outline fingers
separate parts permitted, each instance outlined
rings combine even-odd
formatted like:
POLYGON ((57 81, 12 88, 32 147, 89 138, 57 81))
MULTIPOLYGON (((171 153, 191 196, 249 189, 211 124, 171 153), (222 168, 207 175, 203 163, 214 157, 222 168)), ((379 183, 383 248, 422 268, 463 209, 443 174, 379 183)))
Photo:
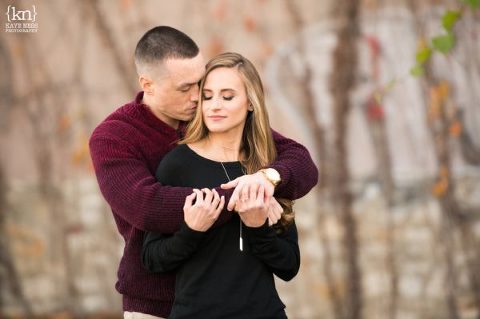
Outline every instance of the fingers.
POLYGON ((249 193, 248 198, 251 200, 256 201, 258 197, 258 192, 260 188, 263 186, 256 184, 252 184, 249 189, 249 193))
POLYGON ((185 203, 183 209, 185 210, 191 208, 193 201, 197 195, 196 194, 195 192, 191 194, 186 197, 185 203))
POLYGON ((212 205, 215 209, 217 208, 220 201, 220 197, 218 193, 215 189, 212 189, 213 197, 212 201, 212 205))
POLYGON ((271 218, 269 216, 268 218, 268 225, 271 226, 274 224, 271 218))
POLYGON ((222 211, 225 203, 225 197, 223 196, 221 196, 217 209, 216 208, 214 216, 215 220, 216 220, 222 211))
POLYGON ((203 191, 201 192, 205 193, 206 197, 205 195, 204 201, 207 205, 211 203, 214 196, 213 192, 210 189, 206 188, 205 188, 201 190, 203 191))
POLYGON ((280 219, 283 212, 283 209, 281 205, 277 202, 275 198, 272 198, 271 204, 269 208, 269 218, 273 224, 277 223, 280 219))
POLYGON ((257 197, 257 201, 263 203, 264 203, 264 199, 265 189, 263 185, 260 185, 259 189, 258 190, 257 197))
POLYGON ((236 187, 238 185, 239 179, 237 179, 239 178, 235 179, 227 183, 221 184, 221 188, 224 189, 230 189, 236 187))
POLYGON ((242 191, 240 196, 240 200, 245 202, 246 201, 248 200, 249 196, 249 192, 250 188, 254 185, 248 185, 248 184, 243 186, 242 191))
POLYGON ((203 204, 203 195, 202 191, 201 191, 197 189, 193 189, 194 193, 196 194, 196 198, 195 205, 197 206, 203 204))
POLYGON ((243 187, 243 183, 241 182, 239 182, 236 186, 232 195, 229 201, 227 208, 230 212, 231 211, 235 208, 236 203, 239 199, 243 187))
POLYGON ((275 203, 276 210, 275 208, 275 215, 277 219, 277 221, 281 219, 281 216, 283 212, 283 208, 282 207, 279 203, 275 201, 276 205, 275 203))
POLYGON ((217 191, 214 189, 211 190, 206 188, 201 190, 205 194, 205 198, 203 200, 203 211, 206 215, 210 219, 214 221, 217 219, 223 208, 225 201, 225 199, 223 195, 221 199, 217 191))

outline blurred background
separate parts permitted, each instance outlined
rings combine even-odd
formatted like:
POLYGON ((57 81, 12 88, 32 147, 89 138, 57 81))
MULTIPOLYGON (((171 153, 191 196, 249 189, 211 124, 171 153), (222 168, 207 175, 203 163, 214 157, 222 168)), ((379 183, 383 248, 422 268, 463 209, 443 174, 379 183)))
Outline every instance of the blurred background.
POLYGON ((480 0, 274 0, 80 1, 70 0, 34 1, 0 0, 2 27, 0 46, 0 318, 122 318, 121 299, 114 287, 118 262, 124 248, 109 209, 99 192, 89 156, 88 139, 95 126, 116 108, 132 100, 139 89, 132 59, 136 43, 147 30, 158 25, 171 25, 192 36, 208 59, 223 51, 237 51, 252 60, 261 73, 268 96, 272 127, 307 146, 320 169, 320 183, 296 205, 302 257, 301 271, 292 282, 277 284, 290 318, 380 318, 480 319, 480 0), (19 31, 12 23, 12 7, 32 13, 19 17, 32 23, 19 31))

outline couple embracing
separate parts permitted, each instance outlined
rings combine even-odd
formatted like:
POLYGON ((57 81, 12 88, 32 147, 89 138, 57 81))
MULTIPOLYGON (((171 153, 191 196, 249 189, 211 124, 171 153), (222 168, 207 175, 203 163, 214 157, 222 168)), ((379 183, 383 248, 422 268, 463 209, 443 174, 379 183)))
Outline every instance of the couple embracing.
POLYGON ((119 267, 116 288, 123 296, 124 318, 286 318, 284 307, 275 288, 274 276, 288 281, 297 274, 300 264, 300 255, 292 201, 305 195, 317 182, 318 172, 306 148, 270 129, 262 82, 255 67, 248 59, 237 53, 223 53, 213 58, 205 65, 198 47, 192 39, 180 31, 165 25, 150 30, 138 42, 135 52, 135 62, 141 88, 134 101, 120 107, 97 126, 90 139, 90 150, 100 190, 111 207, 118 229, 126 244, 119 267))

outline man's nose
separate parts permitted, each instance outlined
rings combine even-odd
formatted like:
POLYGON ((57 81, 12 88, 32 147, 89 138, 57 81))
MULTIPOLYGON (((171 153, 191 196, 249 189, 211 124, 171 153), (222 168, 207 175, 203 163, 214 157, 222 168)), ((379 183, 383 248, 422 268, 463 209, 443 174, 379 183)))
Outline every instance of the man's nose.
POLYGON ((199 98, 199 87, 196 85, 194 85, 192 89, 191 96, 191 101, 194 102, 198 102, 199 98))

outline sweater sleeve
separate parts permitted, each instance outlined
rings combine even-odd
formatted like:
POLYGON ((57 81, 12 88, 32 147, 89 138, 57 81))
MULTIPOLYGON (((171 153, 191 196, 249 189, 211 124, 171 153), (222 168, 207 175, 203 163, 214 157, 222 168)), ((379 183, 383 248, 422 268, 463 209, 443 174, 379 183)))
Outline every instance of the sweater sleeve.
POLYGON ((283 280, 288 281, 294 278, 299 271, 300 263, 300 252, 298 244, 298 235, 295 223, 292 223, 284 233, 277 234, 273 228, 266 224, 258 228, 245 227, 247 238, 252 254, 264 262, 275 275, 283 280))
POLYGON ((306 195, 318 182, 318 170, 311 157, 307 149, 302 145, 290 139, 283 136, 272 129, 273 136, 277 150, 277 158, 270 166, 278 171, 281 177, 281 183, 276 187, 275 196, 292 200, 300 198, 306 195))
POLYGON ((142 253, 142 261, 145 268, 151 272, 165 272, 174 271, 184 263, 198 248, 206 233, 197 231, 191 229, 183 222, 179 231, 172 235, 165 235, 160 233, 146 232, 144 239, 142 253))
MULTIPOLYGON (((192 193, 192 188, 186 187, 173 187, 160 184, 150 172, 145 161, 138 157, 131 146, 116 137, 105 134, 97 134, 93 133, 89 144, 92 160, 100 189, 104 197, 115 213, 131 225, 143 231, 153 231, 166 234, 171 234, 178 231, 183 220, 183 207, 186 196, 192 193)), ((221 221, 227 221, 231 213, 224 212, 221 221)), ((220 193, 229 199, 231 194, 222 190, 220 193)))

